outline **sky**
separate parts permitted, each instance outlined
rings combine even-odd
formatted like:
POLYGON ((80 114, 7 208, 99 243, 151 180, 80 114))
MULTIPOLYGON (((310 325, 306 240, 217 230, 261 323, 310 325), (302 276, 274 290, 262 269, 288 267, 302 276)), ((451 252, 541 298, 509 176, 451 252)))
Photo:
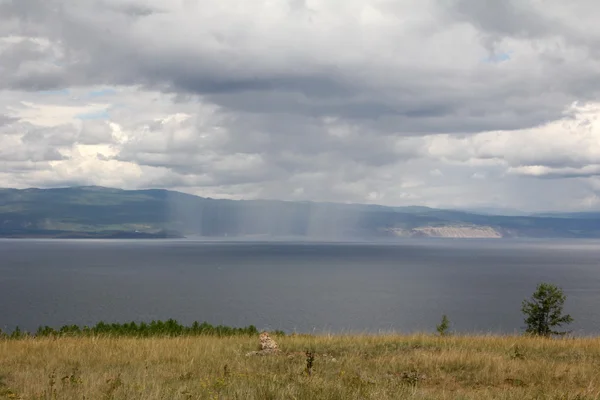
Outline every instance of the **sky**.
POLYGON ((304 200, 481 209, 485 208, 543 211, 600 210, 600 3, 593 0, 175 0, 0 0, 0 187, 54 187, 96 185, 127 189, 164 188, 215 198, 304 200))

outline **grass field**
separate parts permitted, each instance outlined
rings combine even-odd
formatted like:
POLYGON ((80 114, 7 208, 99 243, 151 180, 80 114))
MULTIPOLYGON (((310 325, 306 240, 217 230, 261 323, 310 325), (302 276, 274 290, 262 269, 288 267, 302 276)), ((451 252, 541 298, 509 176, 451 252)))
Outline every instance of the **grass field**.
POLYGON ((93 337, 31 338, 19 340, 0 340, 0 398, 27 399, 378 399, 542 399, 580 400, 600 398, 600 339, 592 338, 554 340, 526 337, 467 336, 441 337, 431 335, 385 336, 296 336, 276 337, 282 354, 267 356, 245 356, 258 347, 258 338, 245 336, 229 337, 121 338, 93 337), (307 349, 315 353, 310 375, 307 370, 307 349))

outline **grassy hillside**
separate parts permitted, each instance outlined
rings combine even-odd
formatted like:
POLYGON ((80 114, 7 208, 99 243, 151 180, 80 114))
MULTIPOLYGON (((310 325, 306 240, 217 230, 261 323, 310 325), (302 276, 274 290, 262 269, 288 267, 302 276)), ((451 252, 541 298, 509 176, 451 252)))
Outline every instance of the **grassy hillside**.
POLYGON ((191 236, 227 237, 238 236, 288 236, 322 238, 357 238, 427 236, 455 232, 479 232, 492 231, 497 237, 527 237, 600 238, 600 214, 558 214, 550 216, 496 216, 421 207, 387 207, 371 205, 272 201, 264 200, 238 201, 204 198, 166 190, 139 190, 129 191, 97 187, 75 187, 58 189, 0 189, 0 237, 152 237, 165 237, 170 233, 191 236), (446 230, 421 228, 429 228, 452 228, 446 230))
POLYGON ((0 398, 35 399, 263 399, 475 399, 534 399, 579 400, 600 398, 600 338, 589 338, 553 340, 523 337, 435 337, 430 335, 386 336, 290 336, 277 338, 283 354, 270 356, 245 356, 257 347, 259 338, 246 336, 229 337, 127 338, 45 338, 18 340, 0 340, 0 398), (308 376, 306 350, 315 352, 312 373, 308 376))

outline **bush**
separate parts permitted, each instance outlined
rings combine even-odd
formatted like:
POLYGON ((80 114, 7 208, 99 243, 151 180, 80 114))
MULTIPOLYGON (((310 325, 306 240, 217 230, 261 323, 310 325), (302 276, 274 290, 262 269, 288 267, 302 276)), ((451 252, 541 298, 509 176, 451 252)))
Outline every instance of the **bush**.
MULTIPOLYGON (((63 326, 57 330, 48 326, 40 326, 35 333, 36 337, 92 336, 121 336, 136 337, 167 336, 171 337, 176 336, 198 336, 202 335, 215 336, 232 336, 245 335, 247 336, 258 335, 259 331, 254 325, 239 328, 220 325, 214 326, 206 322, 200 323, 196 321, 190 326, 186 326, 173 319, 165 321, 152 321, 148 323, 143 322, 139 323, 133 322, 120 324, 116 323, 109 324, 102 321, 91 327, 86 326, 80 327, 77 325, 67 325, 63 326)), ((23 332, 17 327, 8 337, 12 339, 19 339, 28 336, 27 332, 23 332)), ((283 331, 277 331, 277 334, 284 335, 283 331)))

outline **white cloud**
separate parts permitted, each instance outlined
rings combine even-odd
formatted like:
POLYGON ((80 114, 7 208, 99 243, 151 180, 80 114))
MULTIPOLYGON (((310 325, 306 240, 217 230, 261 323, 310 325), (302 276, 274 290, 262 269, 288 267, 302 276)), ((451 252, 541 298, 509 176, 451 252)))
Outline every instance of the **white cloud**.
POLYGON ((240 198, 270 198, 464 207, 471 205, 493 205, 526 209, 570 209, 598 207, 600 156, 599 94, 600 30, 596 21, 600 8, 596 2, 579 0, 567 4, 557 0, 483 3, 478 0, 268 1, 223 0, 218 2, 186 1, 80 0, 76 4, 58 0, 32 0, 25 2, 0 2, 0 57, 3 69, 0 87, 0 185, 16 187, 91 184, 125 187, 167 187, 213 197, 240 198))
POLYGON ((24 122, 28 122, 34 125, 41 126, 55 126, 75 122, 78 116, 93 114, 106 111, 110 106, 106 104, 90 104, 79 106, 63 106, 43 104, 38 104, 30 102, 23 102, 14 106, 8 106, 9 116, 17 118, 24 122))
POLYGON ((567 113, 573 117, 558 120, 535 128, 512 131, 496 132, 488 132, 462 137, 446 135, 434 135, 427 138, 429 156, 439 158, 452 162, 483 162, 488 161, 506 166, 508 172, 537 176, 542 176, 564 170, 588 170, 593 173, 593 168, 600 158, 600 105, 590 104, 583 106, 573 106, 567 113))

